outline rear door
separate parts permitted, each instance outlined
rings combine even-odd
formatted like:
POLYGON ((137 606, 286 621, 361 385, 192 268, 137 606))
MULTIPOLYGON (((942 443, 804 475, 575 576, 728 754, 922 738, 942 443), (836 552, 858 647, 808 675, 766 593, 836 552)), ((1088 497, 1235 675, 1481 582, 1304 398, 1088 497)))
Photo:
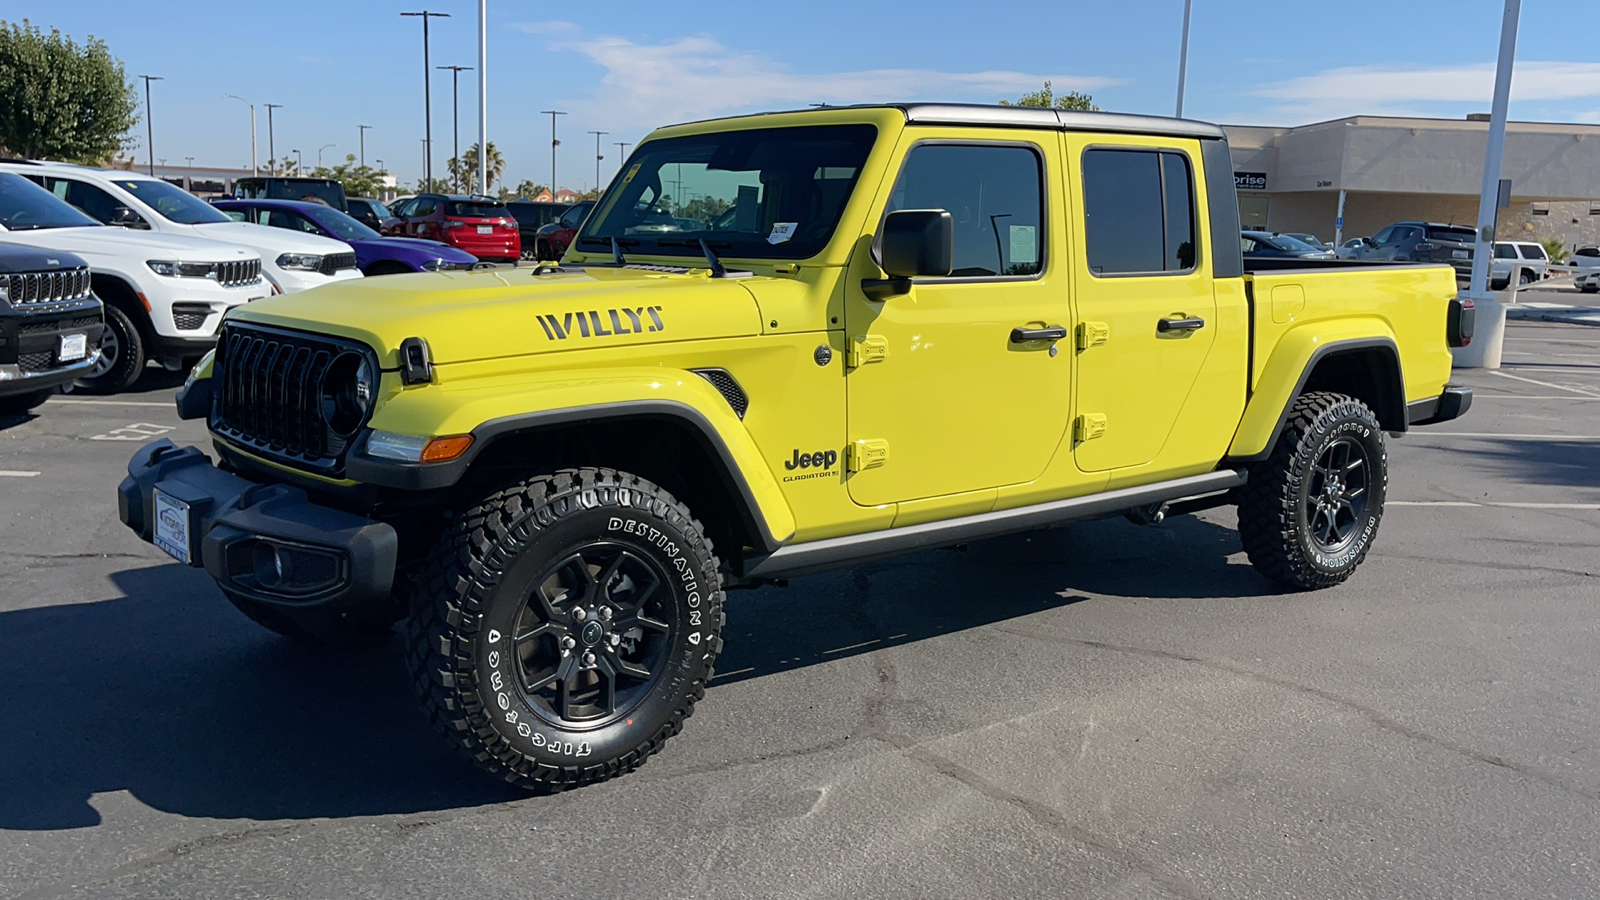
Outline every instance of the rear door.
MULTIPOLYGON (((1076 269, 1078 415, 1073 424, 1074 457, 1080 470, 1091 472, 1146 465, 1160 454, 1183 410, 1219 331, 1208 250, 1201 238, 1199 195, 1201 164, 1199 141, 1164 137, 1067 135, 1067 158, 1077 182, 1075 207, 1083 216, 1073 234, 1072 262, 1076 269)), ((1216 240, 1237 240, 1234 235, 1218 235, 1216 240)))

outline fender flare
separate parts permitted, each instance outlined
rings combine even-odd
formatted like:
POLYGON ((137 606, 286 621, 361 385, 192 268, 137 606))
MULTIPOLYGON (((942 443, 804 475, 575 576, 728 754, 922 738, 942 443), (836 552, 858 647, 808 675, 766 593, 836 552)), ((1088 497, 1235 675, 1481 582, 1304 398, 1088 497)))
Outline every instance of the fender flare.
POLYGON ((381 406, 371 426, 401 433, 439 435, 470 433, 475 439, 464 456, 447 463, 412 464, 366 455, 366 433, 358 438, 347 458, 344 476, 357 482, 410 490, 450 488, 462 479, 478 456, 503 438, 554 427, 627 418, 667 420, 684 427, 700 439, 720 477, 736 498, 745 530, 758 536, 769 552, 791 541, 796 529, 793 513, 752 437, 720 394, 702 377, 684 371, 656 369, 610 370, 585 379, 582 372, 544 373, 544 378, 497 379, 473 392, 464 382, 404 389, 381 406), (550 400, 547 410, 507 411, 502 404, 506 401, 550 400), (494 414, 469 427, 475 408, 501 407, 494 414), (405 393, 433 401, 422 407, 406 411, 405 393))
POLYGON ((1385 351, 1393 358, 1396 372, 1400 378, 1399 393, 1400 409, 1405 409, 1404 373, 1397 344, 1387 325, 1370 319, 1366 328, 1354 327, 1340 330, 1348 332, 1367 331, 1365 335, 1325 339, 1325 334, 1313 334, 1310 328, 1294 330, 1282 337, 1257 382, 1257 389, 1251 397, 1227 455, 1229 461, 1238 463, 1259 462, 1269 456, 1284 428, 1295 401, 1303 391, 1311 375, 1321 361, 1338 353, 1376 348, 1385 351), (1265 384, 1274 387, 1262 389, 1265 384))

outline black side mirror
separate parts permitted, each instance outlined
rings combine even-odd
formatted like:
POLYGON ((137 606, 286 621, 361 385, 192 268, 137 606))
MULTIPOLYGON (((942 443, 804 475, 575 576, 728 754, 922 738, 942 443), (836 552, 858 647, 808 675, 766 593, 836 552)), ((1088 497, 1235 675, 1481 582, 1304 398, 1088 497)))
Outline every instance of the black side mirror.
POLYGON ((879 247, 882 268, 889 277, 885 279, 864 279, 861 288, 870 299, 881 300, 893 295, 908 293, 912 278, 923 276, 948 276, 953 268, 953 217, 948 211, 941 209, 927 210, 904 210, 891 213, 885 219, 879 247))
POLYGON ((138 229, 148 229, 148 225, 141 217, 126 206, 118 206, 113 211, 110 225, 138 229))

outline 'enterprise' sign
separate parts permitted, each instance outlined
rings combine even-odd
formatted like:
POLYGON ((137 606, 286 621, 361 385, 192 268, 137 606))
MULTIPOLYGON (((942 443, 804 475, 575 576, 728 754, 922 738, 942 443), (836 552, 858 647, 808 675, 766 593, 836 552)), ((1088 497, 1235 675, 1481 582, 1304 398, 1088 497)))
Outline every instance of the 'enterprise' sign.
POLYGON ((1267 187, 1266 173, 1252 172, 1234 172, 1236 190, 1266 191, 1267 187))

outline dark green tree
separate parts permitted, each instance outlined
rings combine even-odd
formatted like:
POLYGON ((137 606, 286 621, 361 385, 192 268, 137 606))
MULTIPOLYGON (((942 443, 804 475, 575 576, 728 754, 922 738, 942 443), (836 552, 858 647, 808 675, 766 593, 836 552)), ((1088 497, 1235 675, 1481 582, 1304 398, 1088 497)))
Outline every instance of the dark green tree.
POLYGON ((100 165, 108 164, 139 119, 137 94, 121 63, 100 40, 90 36, 82 46, 54 29, 47 35, 24 19, 22 23, 0 22, 0 150, 10 155, 100 165))
POLYGON ((382 188, 382 174, 372 167, 357 164, 355 154, 347 154, 345 162, 329 167, 316 167, 309 173, 310 177, 335 179, 341 183, 347 196, 360 197, 375 197, 382 188))
POLYGON ((1025 94, 1015 102, 1003 100, 999 101, 1001 106, 1010 106, 1075 110, 1097 111, 1101 108, 1094 104, 1090 95, 1077 92, 1070 92, 1060 95, 1054 95, 1051 81, 1046 80, 1042 90, 1025 94))

